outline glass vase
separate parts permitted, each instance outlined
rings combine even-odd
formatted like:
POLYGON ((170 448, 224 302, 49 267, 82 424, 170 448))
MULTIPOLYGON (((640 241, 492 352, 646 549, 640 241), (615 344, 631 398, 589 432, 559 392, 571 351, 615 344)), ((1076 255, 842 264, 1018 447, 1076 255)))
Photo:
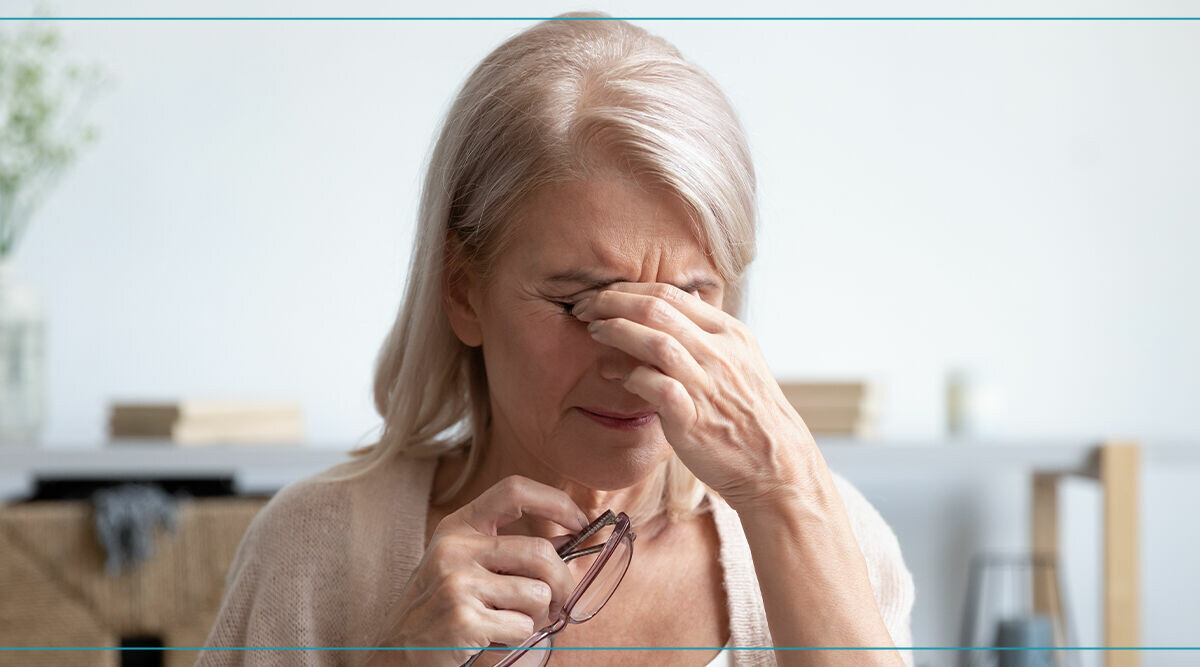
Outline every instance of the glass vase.
POLYGON ((18 280, 14 266, 9 260, 0 258, 0 445, 32 445, 41 438, 45 412, 45 377, 44 356, 45 322, 42 309, 36 294, 18 280))
POLYGON ((1051 554, 977 554, 972 558, 960 645, 974 649, 958 651, 958 667, 1080 667, 1078 652, 1069 648, 1075 645, 1069 606, 1065 599, 1056 556, 1051 554))

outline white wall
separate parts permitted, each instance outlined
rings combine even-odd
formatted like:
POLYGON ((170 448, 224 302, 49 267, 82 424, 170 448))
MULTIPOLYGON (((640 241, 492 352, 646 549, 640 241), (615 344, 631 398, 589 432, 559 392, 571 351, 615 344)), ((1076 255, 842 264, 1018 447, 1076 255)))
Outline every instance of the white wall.
MULTIPOLYGON (((645 22, 721 81, 746 126, 760 177, 761 233, 747 315, 779 377, 869 377, 883 383, 882 437, 935 441, 943 435, 942 381, 950 366, 966 365, 1005 400, 983 436, 1091 439, 1107 436, 1200 441, 1194 407, 1200 392, 1200 272, 1195 261, 1200 233, 1200 22, 645 22)), ((372 361, 401 297, 423 162, 450 97, 479 58, 529 22, 69 22, 58 24, 76 57, 100 61, 117 76, 117 89, 93 108, 103 134, 40 212, 16 258, 21 274, 42 294, 49 313, 49 447, 94 446, 101 441, 109 398, 234 392, 302 401, 314 446, 344 447, 367 440, 378 423, 369 399, 372 361)), ((1025 547, 1023 479, 916 489, 899 478, 861 482, 900 537, 918 581, 917 644, 955 645, 969 550, 1025 547)), ((1144 644, 1196 644, 1200 581, 1176 555, 1200 546, 1195 530, 1176 541, 1197 500, 1195 471, 1148 479, 1144 644)), ((1108 16, 1197 14, 1191 3, 856 4, 600 2, 589 5, 617 15, 1108 16)), ((444 15, 446 11, 383 3, 109 3, 59 2, 56 15, 444 15)), ((1072 580, 1084 645, 1098 643, 1094 515, 1096 499, 1083 490, 1067 499, 1072 580)), ((464 2, 457 14, 545 16, 586 6, 534 1, 499 8, 464 2)), ((1183 665, 1186 653, 1155 653, 1144 664, 1183 665)), ((27 15, 31 2, 4 2, 4 15, 27 15)), ((926 664, 949 664, 949 655, 928 655, 926 664)))

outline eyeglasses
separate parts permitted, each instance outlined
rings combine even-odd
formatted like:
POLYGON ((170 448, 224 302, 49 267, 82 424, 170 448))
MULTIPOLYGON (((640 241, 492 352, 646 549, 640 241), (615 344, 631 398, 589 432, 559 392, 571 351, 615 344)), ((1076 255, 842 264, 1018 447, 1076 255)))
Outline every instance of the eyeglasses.
POLYGON ((541 667, 549 661, 554 636, 566 628, 569 623, 582 623, 592 618, 606 603, 621 582, 631 561, 635 534, 630 528, 630 519, 625 513, 615 514, 608 510, 556 551, 566 563, 578 558, 592 557, 591 564, 553 622, 535 633, 497 662, 485 654, 500 655, 498 651, 480 651, 461 667, 541 667), (582 547, 585 542, 603 540, 594 546, 582 547))

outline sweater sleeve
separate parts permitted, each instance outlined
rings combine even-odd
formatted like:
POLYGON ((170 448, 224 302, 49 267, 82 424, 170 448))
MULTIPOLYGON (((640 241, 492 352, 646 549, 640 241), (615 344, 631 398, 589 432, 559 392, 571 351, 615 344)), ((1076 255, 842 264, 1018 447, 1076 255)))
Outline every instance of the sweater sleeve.
MULTIPOLYGON (((912 576, 905 564, 898 541, 893 531, 876 509, 851 483, 836 473, 832 474, 850 519, 853 531, 866 561, 869 577, 877 604, 895 647, 912 647, 911 614, 915 598, 915 588, 912 576)), ((912 649, 901 648, 900 653, 907 667, 914 667, 914 658, 912 649)))
POLYGON ((251 522, 239 546, 226 577, 224 594, 216 621, 197 660, 197 666, 216 667, 253 664, 341 665, 351 658, 346 652, 333 651, 282 649, 277 647, 343 647, 345 616, 344 584, 346 577, 345 503, 336 488, 310 480, 300 480, 279 491, 251 522), (254 650, 233 649, 229 647, 248 647, 254 650))

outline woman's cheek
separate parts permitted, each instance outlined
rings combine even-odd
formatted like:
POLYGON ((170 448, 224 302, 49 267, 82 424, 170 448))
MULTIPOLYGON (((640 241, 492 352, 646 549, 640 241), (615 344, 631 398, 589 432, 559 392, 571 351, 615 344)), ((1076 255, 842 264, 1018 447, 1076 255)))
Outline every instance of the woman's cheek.
POLYGON ((513 321, 508 324, 513 335, 511 339, 513 347, 511 356, 516 363, 513 370, 520 375, 527 377, 549 373, 560 373, 565 369, 561 367, 562 362, 568 359, 567 351, 570 336, 565 335, 571 323, 548 322, 539 318, 529 318, 522 321, 513 321))

